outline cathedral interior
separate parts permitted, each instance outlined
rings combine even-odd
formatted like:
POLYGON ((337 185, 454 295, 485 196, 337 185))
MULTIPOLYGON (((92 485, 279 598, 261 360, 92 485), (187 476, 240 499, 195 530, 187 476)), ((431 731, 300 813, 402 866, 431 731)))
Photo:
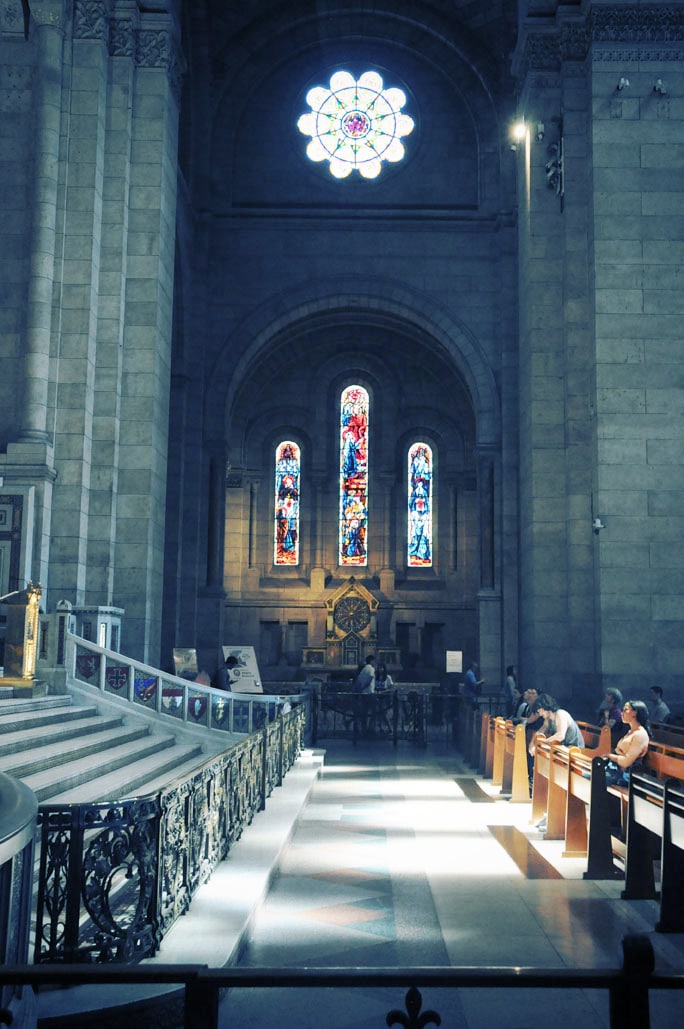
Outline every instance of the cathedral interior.
POLYGON ((121 651, 158 667, 171 666, 173 647, 197 648, 201 665, 213 673, 224 644, 254 645, 265 681, 350 676, 367 651, 378 653, 399 680, 434 681, 444 676, 447 651, 478 661, 483 679, 497 689, 511 663, 520 677, 589 712, 605 685, 640 693, 657 680, 674 700, 682 687, 684 488, 682 302, 684 106, 684 11, 680 4, 618 0, 400 0, 367 4, 360 0, 44 0, 0 5, 0 359, 0 596, 39 582, 45 612, 67 599, 76 608, 122 610, 121 651))

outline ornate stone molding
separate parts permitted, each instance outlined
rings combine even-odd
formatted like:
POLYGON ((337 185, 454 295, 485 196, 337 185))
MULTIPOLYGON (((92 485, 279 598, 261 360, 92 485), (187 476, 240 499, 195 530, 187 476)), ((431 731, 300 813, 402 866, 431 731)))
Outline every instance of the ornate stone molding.
POLYGON ((20 0, 1 0, 0 5, 0 32, 9 34, 24 35, 24 18, 21 5, 20 0))
POLYGON ((108 18, 110 11, 108 0, 74 0, 74 38, 85 39, 95 39, 106 40, 108 33, 108 18))
POLYGON ((684 8, 680 5, 665 5, 661 7, 599 8, 591 13, 591 37, 594 42, 633 42, 640 44, 651 42, 684 42, 684 8))
POLYGON ((669 44, 684 44, 684 5, 671 4, 655 7, 601 7, 590 11, 587 18, 579 21, 574 11, 567 20, 561 15, 547 21, 541 26, 537 23, 527 23, 522 29, 513 63, 514 73, 520 82, 531 72, 557 70, 566 62, 580 62, 585 60, 592 51, 592 61, 659 60, 682 60, 683 47, 669 44))
POLYGON ((136 50, 135 24, 131 18, 112 19, 109 34, 109 52, 111 56, 120 57, 134 58, 136 50))
MULTIPOLYGON (((82 39, 99 40, 106 42, 110 56, 128 58, 139 67, 166 69, 175 96, 180 95, 180 84, 184 67, 176 38, 166 14, 161 28, 151 28, 149 24, 141 26, 139 17, 132 16, 132 10, 129 6, 117 16, 112 0, 73 0, 74 16, 74 38, 82 39)), ((147 20, 157 17, 147 14, 147 20)), ((3 0, 6 4, 12 0, 3 0)))

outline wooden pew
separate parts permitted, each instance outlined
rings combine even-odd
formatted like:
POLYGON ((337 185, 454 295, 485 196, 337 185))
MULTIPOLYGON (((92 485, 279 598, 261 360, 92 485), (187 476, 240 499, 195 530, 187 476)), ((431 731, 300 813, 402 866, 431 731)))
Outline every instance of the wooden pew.
POLYGON ((496 717, 487 713, 483 713, 481 723, 481 733, 480 762, 479 769, 485 778, 492 778, 493 765, 496 717))
MULTIPOLYGON (((629 790, 627 786, 607 786, 605 772, 607 761, 602 756, 592 759, 589 786, 589 824, 587 848, 588 863, 584 878, 611 878, 622 874, 621 864, 626 868, 628 858, 627 849, 629 806, 629 790), (611 815, 614 811, 615 799, 619 805, 619 820, 611 828, 611 815)), ((664 781, 670 778, 684 779, 684 749, 657 742, 651 741, 641 769, 632 773, 640 776, 644 770, 651 778, 664 781)), ((578 786, 578 791, 586 793, 586 787, 578 786)))
POLYGON ((625 874, 625 887, 621 897, 628 899, 652 899, 658 897, 654 871, 654 861, 661 859, 660 917, 655 929, 661 932, 684 932, 684 784, 676 779, 660 780, 634 772, 630 778, 627 832, 627 850, 625 874))
POLYGON ((499 716, 494 719, 494 747, 492 761, 492 785, 500 787, 502 794, 510 794, 510 800, 515 803, 526 802, 530 799, 525 726, 521 724, 515 725, 499 716))
POLYGON ((586 752, 592 751, 594 757, 611 752, 611 744, 610 727, 606 725, 601 727, 582 721, 576 722, 582 733, 585 742, 582 750, 586 752))
POLYGON ((661 856, 661 894, 660 919, 656 926, 659 932, 684 932, 684 785, 681 781, 672 779, 667 782, 665 791, 664 812, 664 829, 661 856))
POLYGON ((625 869, 625 887, 621 896, 626 899, 655 899, 657 895, 653 862, 660 857, 663 835, 665 782, 636 771, 630 776, 627 824, 627 845, 625 869))
POLYGON ((535 822, 546 816, 547 827, 545 837, 551 839, 564 839, 566 832, 566 819, 567 797, 570 767, 569 750, 592 756, 610 753, 610 729, 607 725, 600 728, 580 721, 579 725, 585 741, 585 746, 581 748, 567 748, 559 744, 550 744, 544 738, 538 738, 535 750, 535 760, 532 795, 532 810, 531 821, 535 822))
POLYGON ((665 723, 650 723, 654 741, 680 748, 684 748, 684 726, 672 725, 665 723))

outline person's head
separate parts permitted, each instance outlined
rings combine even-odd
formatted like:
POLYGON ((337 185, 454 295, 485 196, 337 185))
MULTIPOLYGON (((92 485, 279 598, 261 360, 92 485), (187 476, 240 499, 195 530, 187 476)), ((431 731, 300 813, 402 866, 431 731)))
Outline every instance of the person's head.
POLYGON ((544 718, 551 716, 559 709, 559 705, 555 698, 546 693, 540 693, 532 706, 532 712, 541 714, 544 718))
POLYGON ((370 654, 366 656, 366 665, 374 665, 375 663, 375 658, 373 654, 370 654))
POLYGON ((378 665, 376 670, 378 678, 383 679, 387 677, 387 669, 385 663, 378 665))
POLYGON ((524 692, 524 697, 526 702, 530 707, 537 701, 538 697, 538 692, 536 688, 532 687, 528 687, 524 692))
POLYGON ((515 666, 513 665, 508 665, 506 671, 507 676, 514 676, 515 674, 515 666))
POLYGON ((657 686, 652 686, 649 690, 649 694, 652 700, 658 701, 662 700, 663 692, 662 687, 655 685, 657 686))
POLYGON ((619 689, 612 687, 608 687, 605 691, 605 699, 612 707, 621 705, 623 701, 622 695, 619 689))
POLYGON ((231 654, 226 657, 225 662, 225 666, 229 669, 235 668, 239 664, 238 659, 235 655, 231 654))
POLYGON ((635 727, 637 724, 644 727, 650 735, 650 730, 648 709, 646 703, 640 700, 627 700, 623 707, 623 720, 635 727))

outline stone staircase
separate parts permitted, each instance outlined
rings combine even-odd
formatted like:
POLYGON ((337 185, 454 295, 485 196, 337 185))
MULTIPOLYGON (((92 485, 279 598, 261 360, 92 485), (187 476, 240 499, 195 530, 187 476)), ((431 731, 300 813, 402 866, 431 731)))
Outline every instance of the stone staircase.
POLYGON ((200 740, 189 740, 134 713, 104 709, 71 694, 23 699, 0 699, 0 770, 24 782, 35 794, 40 803, 93 803, 124 798, 155 791, 171 781, 186 776, 212 755, 204 753, 200 740))

